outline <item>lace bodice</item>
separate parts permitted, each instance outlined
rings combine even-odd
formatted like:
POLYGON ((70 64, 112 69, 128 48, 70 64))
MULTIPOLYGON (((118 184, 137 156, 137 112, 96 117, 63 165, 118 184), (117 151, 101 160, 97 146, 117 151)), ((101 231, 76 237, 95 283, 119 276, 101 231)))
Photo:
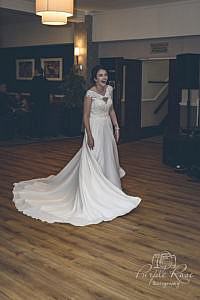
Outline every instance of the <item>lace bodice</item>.
POLYGON ((108 85, 106 89, 106 92, 104 96, 94 91, 90 90, 87 91, 86 96, 88 96, 92 98, 92 102, 91 106, 90 117, 102 117, 109 116, 109 111, 112 104, 112 96, 113 90, 112 86, 108 85))

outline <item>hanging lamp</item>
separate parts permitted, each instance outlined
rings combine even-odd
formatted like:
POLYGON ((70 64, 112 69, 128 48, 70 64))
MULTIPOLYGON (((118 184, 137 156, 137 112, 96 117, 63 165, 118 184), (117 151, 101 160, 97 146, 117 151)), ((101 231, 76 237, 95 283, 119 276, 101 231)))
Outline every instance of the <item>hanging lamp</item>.
POLYGON ((73 12, 74 4, 73 0, 56 0, 58 1, 52 0, 36 0, 36 14, 40 16, 42 16, 42 23, 48 25, 63 25, 67 24, 67 18, 73 16, 73 12))
POLYGON ((67 18, 65 14, 60 13, 55 15, 53 11, 53 13, 49 12, 45 13, 43 13, 42 18, 42 24, 47 25, 66 25, 67 23, 67 18))

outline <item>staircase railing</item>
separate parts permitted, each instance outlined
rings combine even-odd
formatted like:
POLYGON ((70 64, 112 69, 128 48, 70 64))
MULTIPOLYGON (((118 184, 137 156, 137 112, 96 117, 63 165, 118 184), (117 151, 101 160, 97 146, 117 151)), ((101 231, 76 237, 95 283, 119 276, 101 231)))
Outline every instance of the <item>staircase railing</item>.
POLYGON ((168 98, 168 94, 167 94, 158 106, 154 111, 154 114, 157 114, 161 109, 166 102, 167 102, 168 98))

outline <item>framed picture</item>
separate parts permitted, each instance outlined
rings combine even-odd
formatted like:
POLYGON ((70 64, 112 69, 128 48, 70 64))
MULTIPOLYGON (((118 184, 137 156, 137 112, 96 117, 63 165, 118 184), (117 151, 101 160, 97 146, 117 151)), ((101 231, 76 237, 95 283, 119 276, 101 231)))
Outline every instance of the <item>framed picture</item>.
POLYGON ((63 77, 63 58, 42 58, 41 61, 41 65, 44 70, 44 71, 46 78, 46 79, 54 81, 61 81, 63 77))
POLYGON ((34 75, 35 60, 33 59, 16 59, 16 79, 19 80, 32 80, 32 79, 34 75))

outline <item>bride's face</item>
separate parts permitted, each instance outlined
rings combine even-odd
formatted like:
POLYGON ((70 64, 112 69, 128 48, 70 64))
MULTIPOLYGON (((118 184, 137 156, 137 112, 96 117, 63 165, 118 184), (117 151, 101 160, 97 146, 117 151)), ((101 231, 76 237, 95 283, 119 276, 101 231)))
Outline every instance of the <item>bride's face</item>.
POLYGON ((107 83, 108 79, 108 75, 106 70, 100 69, 97 73, 95 80, 97 86, 98 85, 102 87, 106 87, 105 86, 107 83))

